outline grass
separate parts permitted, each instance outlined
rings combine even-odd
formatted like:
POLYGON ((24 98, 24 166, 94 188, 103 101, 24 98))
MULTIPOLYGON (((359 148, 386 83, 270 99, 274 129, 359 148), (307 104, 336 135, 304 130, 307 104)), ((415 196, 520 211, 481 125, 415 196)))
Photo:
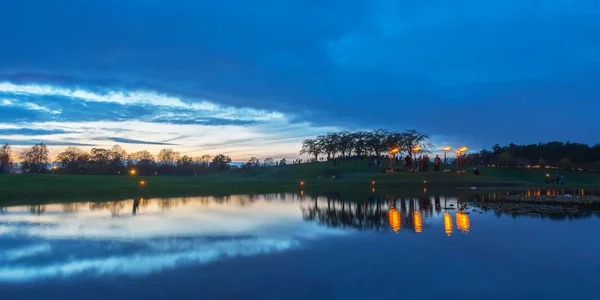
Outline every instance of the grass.
MULTIPOLYGON (((401 192, 421 191, 425 188, 430 191, 454 189, 458 187, 525 187, 544 186, 544 178, 547 170, 531 169, 481 168, 481 176, 475 176, 469 173, 463 174, 435 172, 382 174, 380 168, 369 167, 366 161, 343 161, 339 167, 334 168, 332 163, 324 163, 304 164, 230 171, 205 175, 182 177, 156 176, 151 177, 129 176, 57 175, 50 174, 42 175, 27 174, 19 175, 0 175, 0 205, 19 203, 26 201, 39 203, 59 200, 68 202, 88 200, 105 197, 154 197, 249 194, 280 192, 298 192, 302 190, 308 193, 325 193, 330 192, 354 194, 359 193, 371 193, 373 188, 380 192, 401 192), (342 175, 335 179, 324 175, 338 172, 342 175), (141 186, 142 179, 145 183, 141 186)), ((553 170, 553 174, 565 175, 567 186, 588 187, 600 187, 600 174, 570 171, 561 171, 553 170)))

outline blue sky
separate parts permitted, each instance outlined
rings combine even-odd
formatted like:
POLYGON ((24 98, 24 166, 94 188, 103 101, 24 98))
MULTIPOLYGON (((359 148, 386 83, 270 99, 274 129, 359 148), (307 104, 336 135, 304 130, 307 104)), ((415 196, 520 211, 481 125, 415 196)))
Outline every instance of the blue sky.
POLYGON ((229 154, 240 161, 251 156, 296 157, 302 139, 333 130, 387 128, 391 130, 417 129, 432 134, 435 144, 467 145, 476 150, 497 143, 532 143, 555 140, 597 143, 600 84, 600 2, 592 0, 518 0, 397 1, 390 0, 274 1, 223 1, 81 0, 45 1, 21 0, 4 2, 0 11, 0 140, 23 146, 39 141, 50 142, 54 152, 70 145, 109 147, 117 142, 128 150, 172 148, 188 154, 229 154))

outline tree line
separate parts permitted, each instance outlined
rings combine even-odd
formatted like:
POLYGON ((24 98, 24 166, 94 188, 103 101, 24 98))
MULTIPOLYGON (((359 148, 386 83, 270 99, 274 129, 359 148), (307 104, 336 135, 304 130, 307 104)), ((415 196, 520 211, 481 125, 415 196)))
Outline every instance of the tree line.
POLYGON ((545 168, 546 166, 555 167, 566 169, 578 169, 600 171, 600 143, 593 146, 587 144, 567 142, 549 142, 535 144, 517 145, 513 143, 505 146, 494 145, 491 150, 484 149, 478 153, 473 153, 466 156, 466 163, 471 164, 493 165, 497 166, 514 167, 536 167, 545 168))
POLYGON ((396 132, 385 129, 377 129, 369 131, 361 131, 351 132, 347 131, 333 132, 318 136, 313 139, 307 139, 302 142, 302 148, 299 154, 306 154, 312 157, 311 161, 317 161, 325 159, 329 159, 351 157, 361 157, 368 156, 380 158, 383 155, 388 155, 388 152, 393 149, 398 149, 397 155, 405 154, 410 155, 413 148, 420 147, 422 152, 426 152, 433 147, 428 134, 422 133, 413 129, 402 132, 396 132))
MULTIPOLYGON (((188 175, 221 171, 231 168, 231 157, 221 154, 215 156, 205 155, 198 157, 183 155, 171 149, 162 149, 156 156, 145 150, 128 153, 117 144, 110 149, 98 148, 93 148, 88 152, 76 147, 69 147, 58 154, 54 165, 51 164, 47 145, 40 143, 22 151, 19 155, 20 161, 18 167, 22 173, 45 173, 49 172, 67 174, 91 174, 106 175, 127 174, 131 172, 141 175, 188 175)), ((0 149, 0 173, 10 173, 14 166, 12 150, 10 144, 4 144, 0 149)))

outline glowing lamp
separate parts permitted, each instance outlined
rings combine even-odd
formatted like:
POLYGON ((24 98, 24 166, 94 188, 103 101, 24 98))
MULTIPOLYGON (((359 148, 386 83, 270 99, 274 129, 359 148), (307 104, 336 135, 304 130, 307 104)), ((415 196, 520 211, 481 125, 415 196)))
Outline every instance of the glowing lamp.
POLYGON ((130 174, 133 175, 137 174, 136 173, 136 170, 132 169, 131 171, 130 169, 130 174))
POLYGON ((141 184, 139 185, 144 185, 147 183, 143 180, 142 179, 139 183, 141 184))
POLYGON ((420 152, 418 151, 422 151, 421 150, 420 146, 415 146, 417 147, 414 147, 411 151, 415 153, 420 152))
POLYGON ((305 184, 303 180, 302 182, 301 180, 300 185, 304 185, 305 184))
POLYGON ((443 151, 447 152, 451 150, 451 147, 449 146, 447 146, 443 148, 443 151))

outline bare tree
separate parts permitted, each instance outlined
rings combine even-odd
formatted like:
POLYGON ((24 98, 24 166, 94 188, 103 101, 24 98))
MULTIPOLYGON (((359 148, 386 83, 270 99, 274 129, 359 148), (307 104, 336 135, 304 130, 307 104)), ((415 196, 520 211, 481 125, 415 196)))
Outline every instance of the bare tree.
POLYGON ((177 152, 171 149, 162 149, 157 156, 157 160, 163 164, 168 165, 175 165, 180 156, 179 152, 177 152))
POLYGON ((46 145, 44 143, 40 143, 35 145, 31 148, 23 151, 20 156, 22 161, 21 164, 21 168, 23 172, 36 173, 42 173, 48 171, 49 157, 49 152, 46 145))
MULTIPOLYGON (((84 151, 76 147, 69 147, 64 151, 58 154, 57 159, 62 169, 64 169, 68 172, 73 173, 79 173, 88 168, 89 163, 90 159, 90 155, 84 151)), ((109 151, 105 149, 99 149, 95 148, 91 151, 97 150, 94 152, 96 156, 95 159, 98 159, 98 162, 101 163, 103 158, 101 153, 105 153, 109 151)))
POLYGON ((12 151, 11 146, 7 143, 6 143, 1 147, 0 148, 0 173, 10 173, 12 166, 12 151))

